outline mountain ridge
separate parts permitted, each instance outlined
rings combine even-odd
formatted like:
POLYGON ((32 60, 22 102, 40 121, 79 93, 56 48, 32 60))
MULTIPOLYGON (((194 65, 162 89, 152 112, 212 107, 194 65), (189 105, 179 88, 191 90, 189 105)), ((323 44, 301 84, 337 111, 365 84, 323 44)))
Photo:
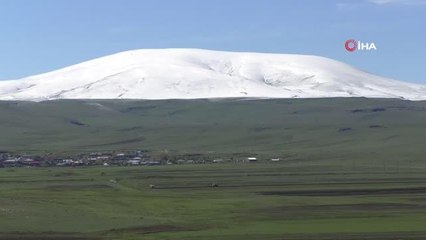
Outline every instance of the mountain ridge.
POLYGON ((426 100, 426 86, 393 80, 367 73, 346 64, 322 56, 264 53, 230 52, 196 49, 142 49, 122 52, 77 64, 54 71, 21 79, 0 82, 0 100, 25 100, 36 101, 60 99, 186 99, 213 98, 317 98, 340 97, 395 98, 414 100, 426 100))

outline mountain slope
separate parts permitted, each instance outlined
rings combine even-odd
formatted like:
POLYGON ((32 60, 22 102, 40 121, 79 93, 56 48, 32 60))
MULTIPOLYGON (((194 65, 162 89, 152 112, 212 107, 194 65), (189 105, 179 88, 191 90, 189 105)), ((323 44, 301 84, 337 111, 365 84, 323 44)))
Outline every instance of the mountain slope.
POLYGON ((419 100, 426 99, 426 86, 405 83, 380 77, 360 71, 348 65, 326 58, 315 56, 251 53, 238 53, 191 49, 155 49, 129 51, 107 56, 48 73, 17 80, 0 82, 0 100, 40 100, 63 99, 184 99, 241 97, 276 98, 357 97, 384 98, 401 98, 413 100, 419 100))
POLYGON ((394 99, 337 98, 325 99, 255 99, 251 100, 231 99, 209 100, 202 99, 190 100, 61 100, 38 102, 16 101, 0 101, 0 151, 9 151, 43 153, 62 153, 69 152, 78 154, 83 152, 144 149, 159 153, 165 149, 173 152, 193 154, 202 153, 232 154, 237 153, 253 153, 271 155, 290 155, 313 160, 326 159, 363 159, 368 162, 383 160, 414 161, 423 161, 426 154, 423 141, 426 137, 426 101, 406 101, 394 99))

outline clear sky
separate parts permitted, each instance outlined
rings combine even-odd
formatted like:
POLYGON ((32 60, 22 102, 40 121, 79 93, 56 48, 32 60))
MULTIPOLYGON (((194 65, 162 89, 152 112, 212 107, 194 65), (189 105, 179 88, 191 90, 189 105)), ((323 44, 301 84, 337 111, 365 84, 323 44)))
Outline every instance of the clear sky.
POLYGON ((5 80, 13 79, 50 71, 87 60, 125 50, 144 48, 201 48, 217 50, 307 54, 320 55, 342 61, 372 73, 405 81, 426 84, 426 0, 3 0, 0 0, 0 79, 5 80), (342 45, 348 38, 375 43, 379 50, 348 53, 342 45))

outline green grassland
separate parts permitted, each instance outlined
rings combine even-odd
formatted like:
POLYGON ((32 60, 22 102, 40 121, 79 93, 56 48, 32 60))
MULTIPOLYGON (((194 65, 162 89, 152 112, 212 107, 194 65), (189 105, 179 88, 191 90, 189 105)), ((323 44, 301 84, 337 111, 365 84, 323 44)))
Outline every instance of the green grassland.
POLYGON ((387 99, 342 98, 343 99, 204 100, 131 101, 89 100, 35 102, 0 102, 0 150, 17 152, 67 154, 82 152, 143 149, 159 155, 165 149, 174 154, 202 154, 206 157, 219 155, 234 156, 259 156, 262 161, 255 163, 192 164, 142 167, 8 168, 0 169, 0 239, 58 239, 62 240, 119 239, 236 240, 242 239, 319 240, 323 239, 340 240, 397 240, 426 240, 426 103, 387 99), (273 156, 281 156, 282 162, 272 163, 266 159, 273 156))
POLYGON ((225 154, 248 153, 279 156, 287 156, 295 158, 336 159, 345 159, 349 156, 360 159, 403 161, 415 161, 422 160, 426 152, 423 141, 426 137, 426 102, 415 102, 390 99, 334 98, 330 99, 280 99, 250 100, 244 99, 222 100, 165 100, 161 101, 119 100, 71 100, 40 102, 0 102, 0 150, 35 153, 58 153, 140 149, 160 152, 166 149, 170 152, 183 153, 212 153, 225 154))
POLYGON ((339 166, 319 165, 311 161, 299 162, 295 160, 278 163, 220 164, 181 165, 147 167, 114 167, 7 169, 0 169, 0 239, 150 239, 304 239, 426 239, 426 163, 415 167, 384 168, 372 166, 339 166), (219 187, 211 187, 214 182, 219 187), (149 188, 152 183, 156 188, 149 188))

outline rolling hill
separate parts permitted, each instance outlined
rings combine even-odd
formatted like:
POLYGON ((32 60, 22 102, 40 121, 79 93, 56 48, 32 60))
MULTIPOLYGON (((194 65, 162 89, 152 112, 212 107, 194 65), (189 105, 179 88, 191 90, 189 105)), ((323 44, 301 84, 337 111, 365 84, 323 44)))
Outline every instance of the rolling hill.
POLYGON ((59 100, 42 102, 8 101, 0 101, 0 150, 41 153, 76 153, 80 152, 141 149, 159 153, 167 148, 170 152, 190 154, 198 153, 207 154, 259 154, 267 156, 290 156, 303 159, 363 159, 367 160, 388 159, 414 161, 423 161, 426 151, 423 146, 423 141, 426 137, 426 102, 388 99, 342 98, 326 98, 322 99, 273 99, 161 100, 59 100))

